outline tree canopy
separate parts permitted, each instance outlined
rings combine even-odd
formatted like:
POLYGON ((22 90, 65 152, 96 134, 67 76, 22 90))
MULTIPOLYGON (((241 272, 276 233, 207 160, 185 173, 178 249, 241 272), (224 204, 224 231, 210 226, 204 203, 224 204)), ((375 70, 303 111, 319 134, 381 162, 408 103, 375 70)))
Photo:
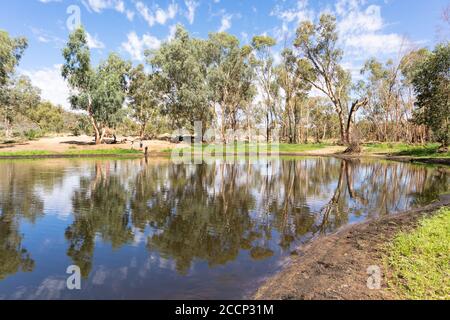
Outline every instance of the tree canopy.
POLYGON ((72 108, 86 111, 91 121, 95 134, 95 140, 96 144, 101 144, 107 129, 113 127, 124 114, 120 112, 125 102, 127 87, 127 79, 131 64, 122 60, 118 55, 113 53, 109 55, 108 59, 95 68, 91 65, 90 52, 87 41, 86 32, 80 27, 73 32, 69 37, 69 41, 63 51, 65 62, 62 68, 62 75, 68 82, 72 90, 70 98, 72 108))
POLYGON ((439 45, 436 48, 418 68, 417 72, 414 74, 412 82, 417 96, 417 100, 416 104, 418 108, 416 115, 416 120, 420 123, 425 124, 431 128, 436 138, 442 145, 444 149, 447 149, 450 137, 450 48, 450 44, 448 43, 439 45))

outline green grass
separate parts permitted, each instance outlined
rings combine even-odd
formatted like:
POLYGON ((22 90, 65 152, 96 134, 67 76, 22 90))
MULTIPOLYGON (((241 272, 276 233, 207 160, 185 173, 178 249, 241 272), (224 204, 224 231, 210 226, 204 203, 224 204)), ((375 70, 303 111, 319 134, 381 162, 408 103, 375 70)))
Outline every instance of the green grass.
POLYGON ((450 300, 450 208, 443 208, 435 216, 421 220, 418 228, 411 232, 403 232, 397 235, 387 248, 388 255, 385 258, 386 265, 390 273, 388 284, 391 290, 401 299, 443 299, 450 300))
POLYGON ((20 151, 4 152, 0 152, 0 156, 8 157, 11 156, 37 156, 50 155, 55 153, 53 153, 48 151, 36 150, 32 150, 30 151, 20 151))
POLYGON ((63 156, 78 155, 127 155, 142 154, 142 151, 137 150, 125 149, 115 148, 117 149, 110 149, 88 150, 70 150, 63 152, 53 152, 40 150, 22 151, 0 152, 0 157, 21 157, 46 156, 53 155, 57 156, 59 155, 63 156))
POLYGON ((331 145, 323 143, 319 143, 317 144, 280 144, 279 147, 279 151, 288 153, 291 152, 295 153, 298 152, 303 152, 317 150, 325 148, 326 147, 331 145))
MULTIPOLYGON (((206 151, 220 153, 256 153, 260 150, 263 150, 265 144, 263 143, 259 144, 237 143, 233 145, 211 144, 202 144, 202 151, 206 151)), ((330 145, 324 143, 316 144, 292 144, 280 143, 282 144, 268 145, 268 152, 274 147, 272 146, 278 147, 278 152, 283 153, 299 153, 308 151, 312 151, 322 149, 330 145)), ((190 151, 195 152, 195 146, 190 146, 188 147, 180 147, 181 150, 186 151, 190 151)), ((173 149, 165 149, 161 152, 167 153, 171 153, 173 149)))
POLYGON ((139 150, 133 149, 126 149, 117 148, 113 149, 109 149, 87 150, 70 150, 63 153, 63 154, 70 155, 123 155, 138 154, 142 154, 143 152, 139 150))
POLYGON ((389 154, 396 156, 407 156, 421 158, 450 158, 450 152, 444 153, 438 153, 439 144, 435 144, 417 145, 411 145, 403 143, 371 143, 364 145, 364 151, 368 153, 372 153, 389 154))

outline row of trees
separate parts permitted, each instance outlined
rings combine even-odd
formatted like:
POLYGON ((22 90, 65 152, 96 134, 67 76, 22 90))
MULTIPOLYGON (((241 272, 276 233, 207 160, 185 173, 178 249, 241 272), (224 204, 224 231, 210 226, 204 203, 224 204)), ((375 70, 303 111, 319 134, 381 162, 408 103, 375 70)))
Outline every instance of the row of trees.
MULTIPOLYGON (((362 69, 360 81, 352 80, 351 74, 342 65, 344 51, 339 47, 336 18, 325 13, 316 24, 307 21, 300 24, 293 43, 282 51, 280 63, 276 63, 272 51, 277 42, 269 36, 255 36, 249 45, 241 45, 235 36, 225 33, 211 33, 207 39, 192 38, 183 27, 178 26, 174 38, 163 44, 159 50, 146 52, 146 65, 134 66, 113 53, 97 66, 93 66, 85 32, 81 27, 72 33, 63 51, 64 63, 62 73, 72 90, 70 101, 73 108, 84 111, 95 136, 96 143, 101 143, 109 129, 136 127, 137 134, 144 138, 150 125, 153 135, 177 128, 192 129, 195 121, 202 121, 204 130, 212 127, 226 143, 228 130, 247 129, 250 140, 250 129, 263 129, 266 141, 274 139, 274 131, 279 132, 281 140, 290 143, 306 143, 311 140, 336 139, 343 144, 358 142, 360 136, 377 141, 403 141, 415 143, 436 140, 447 146, 449 138, 449 42, 438 45, 432 53, 426 49, 410 50, 397 61, 390 60, 384 63, 374 58, 367 61, 362 69)), ((26 39, 12 39, 2 32, 2 54, 7 53, 2 64, 2 97, 8 98, 1 103, 5 116, 6 129, 14 117, 10 114, 20 109, 12 102, 17 94, 4 91, 18 88, 25 105, 30 106, 35 99, 29 96, 33 90, 21 90, 17 77, 11 76, 26 47, 26 39)))
POLYGON ((33 138, 46 133, 58 133, 62 132, 67 128, 75 129, 79 126, 78 121, 82 116, 71 113, 64 110, 60 107, 41 99, 41 91, 36 87, 32 85, 31 81, 27 76, 16 74, 16 68, 27 46, 27 40, 24 38, 11 38, 7 32, 0 30, 0 111, 2 118, 2 124, 6 139, 12 138, 14 131, 19 131, 29 138, 33 138))

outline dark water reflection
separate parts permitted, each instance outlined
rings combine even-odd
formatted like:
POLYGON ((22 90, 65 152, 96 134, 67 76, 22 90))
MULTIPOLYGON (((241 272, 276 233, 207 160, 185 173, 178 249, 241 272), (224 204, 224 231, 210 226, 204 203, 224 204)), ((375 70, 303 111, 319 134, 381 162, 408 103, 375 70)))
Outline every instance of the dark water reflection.
POLYGON ((140 299, 193 298, 240 298, 253 289, 262 278, 273 273, 299 243, 306 242, 316 235, 331 232, 347 224, 429 203, 449 189, 449 174, 446 169, 407 164, 376 161, 347 161, 331 158, 301 158, 293 160, 263 160, 255 164, 240 162, 234 164, 176 165, 166 160, 71 160, 0 161, 0 298, 42 299, 97 298, 136 298, 140 299), (66 268, 74 263, 82 270, 82 291, 66 290, 66 268))

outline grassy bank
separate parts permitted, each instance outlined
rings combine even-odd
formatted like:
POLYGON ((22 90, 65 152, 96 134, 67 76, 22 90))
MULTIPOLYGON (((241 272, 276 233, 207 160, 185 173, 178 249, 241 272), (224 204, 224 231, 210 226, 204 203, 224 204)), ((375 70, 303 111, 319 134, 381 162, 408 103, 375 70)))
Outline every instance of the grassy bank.
POLYGON ((444 153, 439 153, 437 152, 440 145, 435 143, 431 144, 421 145, 411 145, 403 143, 372 143, 368 144, 365 144, 363 148, 363 152, 371 154, 388 154, 394 156, 405 156, 417 158, 450 158, 450 152, 444 153))
POLYGON ((411 232, 399 233, 387 247, 388 254, 385 258, 386 267, 389 272, 389 287, 399 299, 450 299, 450 208, 448 207, 440 210, 434 217, 421 220, 418 228, 411 232))
MULTIPOLYGON (((259 144, 239 143, 225 145, 223 144, 202 144, 202 152, 229 153, 256 153, 265 150, 264 143, 259 144)), ((273 150, 282 153, 300 153, 323 149, 332 145, 324 143, 298 144, 292 144, 282 143, 280 144, 274 144, 268 145, 267 150, 269 151, 273 150)), ((195 146, 190 147, 181 147, 176 149, 182 149, 184 153, 184 151, 189 151, 196 152, 195 146)), ((171 153, 173 149, 165 149, 161 152, 171 153)))
POLYGON ((0 150, 0 157, 28 157, 51 156, 72 156, 95 155, 119 155, 117 156, 126 155, 135 155, 142 154, 142 151, 129 149, 124 149, 116 148, 114 149, 104 149, 82 150, 70 150, 62 152, 55 152, 40 150, 21 151, 1 152, 0 150))

